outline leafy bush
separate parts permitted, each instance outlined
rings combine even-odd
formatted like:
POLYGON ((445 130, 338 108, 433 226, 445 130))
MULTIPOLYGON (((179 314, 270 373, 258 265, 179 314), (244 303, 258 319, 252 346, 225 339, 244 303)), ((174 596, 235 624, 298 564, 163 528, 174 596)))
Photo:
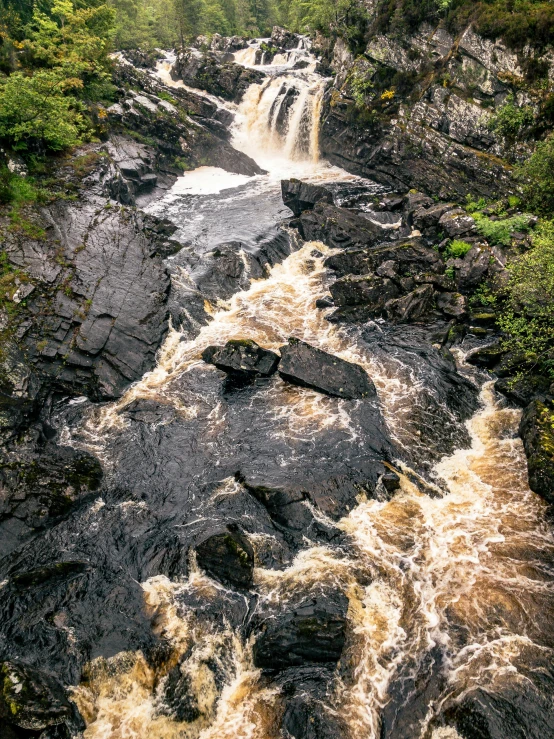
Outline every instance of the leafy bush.
POLYGON ((489 121, 488 126, 489 130, 509 140, 516 140, 522 131, 533 123, 534 117, 532 108, 529 106, 520 107, 515 104, 513 95, 509 95, 505 103, 489 121))
POLYGON ((531 215, 527 214, 518 215, 494 221, 481 213, 477 212, 473 214, 479 233, 492 244, 497 244, 507 246, 511 244, 511 234, 515 232, 528 232, 530 228, 531 215))
POLYGON ((444 254, 448 257, 457 258, 463 258, 469 251, 472 247, 472 245, 460 240, 453 240, 447 247, 444 254))
POLYGON ((498 321, 500 328, 506 333, 505 348, 521 357, 525 363, 532 363, 539 371, 547 373, 554 379, 554 302, 551 298, 554 294, 554 222, 543 222, 533 238, 533 248, 510 265, 510 277, 507 287, 507 300, 498 321))
POLYGON ((519 168, 516 173, 522 184, 522 189, 526 205, 535 212, 548 217, 554 215, 554 134, 550 134, 548 138, 538 144, 533 155, 519 168))
POLYGON ((82 111, 82 106, 75 97, 65 93, 69 90, 82 87, 81 80, 74 78, 66 78, 62 73, 55 70, 39 70, 31 77, 21 72, 16 72, 0 82, 0 136, 16 148, 24 149, 34 142, 38 142, 53 150, 61 150, 81 143, 81 137, 87 127, 82 111))

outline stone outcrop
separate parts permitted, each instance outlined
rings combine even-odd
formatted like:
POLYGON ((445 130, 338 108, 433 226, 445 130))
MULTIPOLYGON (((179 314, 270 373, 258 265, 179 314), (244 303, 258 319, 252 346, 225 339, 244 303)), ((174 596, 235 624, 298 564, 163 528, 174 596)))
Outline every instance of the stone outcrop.
POLYGON ((254 563, 254 551, 246 535, 240 532, 236 526, 231 525, 225 531, 213 534, 197 544, 196 549, 197 563, 207 574, 226 585, 241 588, 247 588, 252 587, 254 563))
POLYGON ((552 426, 554 415, 554 404, 552 400, 547 400, 543 397, 535 399, 525 408, 519 428, 519 432, 523 440, 528 463, 529 482, 531 489, 550 503, 554 503, 554 434, 552 426))
MULTIPOLYGON (((336 76, 334 86, 328 93, 321 138, 323 154, 334 163, 349 170, 400 190, 417 189, 446 198, 452 197, 459 201, 469 192, 489 197, 508 192, 514 187, 510 181, 510 161, 525 151, 525 146, 516 147, 491 131, 487 123, 511 94, 519 105, 528 104, 528 99, 518 86, 523 74, 517 55, 499 41, 494 42, 480 37, 469 27, 454 37, 441 26, 423 25, 419 30, 401 37, 371 34, 363 57, 354 60, 342 41, 336 44, 332 65, 336 76), (367 91, 363 106, 356 108, 353 80, 367 80, 367 91)), ((374 20, 379 9, 374 3, 369 11, 374 20)))
POLYGON ((198 88, 229 101, 240 102, 247 88, 254 83, 260 83, 265 79, 265 75, 258 70, 248 69, 231 61, 226 61, 219 55, 212 52, 201 52, 193 49, 189 49, 179 54, 172 70, 173 79, 180 79, 190 86, 198 88))
POLYGON ((374 384, 362 367, 329 354, 306 343, 297 339, 289 339, 289 344, 280 348, 281 358, 278 369, 280 376, 289 382, 314 389, 329 395, 347 399, 369 398, 376 395, 374 384))
POLYGON ((19 737, 19 729, 36 732, 56 728, 60 732, 50 736, 71 737, 86 727, 74 704, 70 702, 62 685, 53 677, 47 673, 20 663, 5 661, 0 664, 0 730, 4 736, 4 730, 14 730, 13 736, 19 737))
POLYGON ((230 340, 223 346, 211 346, 206 348, 202 355, 204 361, 211 364, 233 376, 245 379, 253 379, 260 376, 266 377, 276 372, 279 361, 279 356, 273 352, 262 348, 255 342, 251 340, 230 340))
POLYGON ((302 181, 296 179, 284 180, 281 183, 282 196, 284 204, 292 210, 295 216, 300 216, 305 210, 313 210, 316 203, 320 202, 333 203, 333 197, 331 192, 324 187, 302 182, 302 181))

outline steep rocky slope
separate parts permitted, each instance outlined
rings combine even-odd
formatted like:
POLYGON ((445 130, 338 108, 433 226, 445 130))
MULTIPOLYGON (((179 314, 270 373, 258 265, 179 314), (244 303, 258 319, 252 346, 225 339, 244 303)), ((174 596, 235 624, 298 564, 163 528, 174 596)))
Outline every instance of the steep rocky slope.
MULTIPOLYGON (((494 41, 480 37, 470 25, 452 34, 441 24, 424 23, 417 31, 386 35, 376 32, 371 33, 362 54, 355 56, 340 37, 334 42, 320 37, 319 44, 336 78, 327 95, 321 141, 323 154, 336 164, 399 189, 415 188, 442 198, 463 198, 469 192, 487 197, 508 194, 514 189, 509 176, 512 164, 528 150, 526 146, 491 130, 490 121, 509 102, 519 108, 526 106, 538 110, 549 89, 548 81, 554 76, 552 53, 538 55, 529 48, 517 54, 500 40, 494 41), (541 79, 530 79, 526 72, 541 61, 541 79)), ((380 5, 368 2, 370 28, 378 27, 380 5)))

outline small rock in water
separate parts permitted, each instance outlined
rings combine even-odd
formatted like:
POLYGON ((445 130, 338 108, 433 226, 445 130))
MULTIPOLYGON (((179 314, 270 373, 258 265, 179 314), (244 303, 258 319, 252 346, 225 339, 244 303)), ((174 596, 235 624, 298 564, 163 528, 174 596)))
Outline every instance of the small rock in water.
POLYGON ((400 485, 400 477, 395 471, 390 470, 382 475, 381 480, 385 489, 389 493, 394 492, 399 489, 400 485))
POLYGON ((283 379, 295 384, 314 389, 329 395, 349 399, 358 399, 376 396, 376 392, 374 384, 363 368, 356 364, 351 363, 323 351, 295 338, 290 338, 288 345, 281 347, 281 361, 279 367, 279 373, 283 379))
POLYGON ((208 537, 196 547, 197 560, 199 565, 211 576, 225 585, 233 585, 243 588, 249 588, 252 584, 254 564, 254 551, 247 537, 229 525, 228 530, 208 537))
POLYGON ((272 375, 276 370, 279 363, 279 356, 273 352, 262 348, 255 342, 251 340, 230 340, 223 346, 208 346, 202 354, 202 358, 205 362, 215 365, 218 369, 240 378, 251 379, 260 376, 266 377, 272 375))
POLYGON ((264 630, 254 645, 254 664, 258 667, 280 670, 289 667, 315 663, 336 663, 340 658, 345 640, 346 615, 348 607, 348 600, 342 592, 316 596, 303 601, 296 607, 284 613, 269 617, 262 625, 264 630))
POLYGON ((330 307, 334 307, 334 302, 331 296, 326 296, 316 300, 315 306, 319 309, 325 309, 330 307))

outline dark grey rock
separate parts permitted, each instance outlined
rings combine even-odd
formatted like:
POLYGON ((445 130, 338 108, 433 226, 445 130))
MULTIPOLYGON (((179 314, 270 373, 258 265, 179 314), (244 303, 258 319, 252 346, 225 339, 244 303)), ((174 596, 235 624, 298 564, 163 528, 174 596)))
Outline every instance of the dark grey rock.
POLYGON ((465 297, 459 293, 454 293, 447 292, 437 294, 436 299, 436 305, 444 314, 457 318, 461 318, 465 316, 467 312, 467 302, 465 297))
POLYGON ((2 682, 0 693, 0 718, 10 725, 19 729, 37 731, 64 724, 67 729, 83 730, 85 726, 74 704, 70 702, 62 685, 53 677, 47 673, 21 663, 6 661, 0 664, 0 675, 2 682))
POLYGON ((550 503, 554 503, 554 434, 551 423, 554 407, 553 401, 544 397, 535 399, 525 408, 520 422, 519 433, 523 441, 528 463, 529 484, 532 490, 550 503))
POLYGON ((423 319, 433 307, 433 301, 434 291, 431 285, 423 285, 407 295, 403 297, 387 301, 385 311, 388 319, 394 322, 404 322, 417 321, 423 319))
POLYGON ((300 217, 299 230, 304 240, 309 241, 313 240, 320 241, 333 248, 347 248, 355 246, 372 246, 386 237, 386 231, 381 224, 377 224, 354 212, 325 203, 318 202, 313 210, 303 212, 300 217))
POLYGON ((289 344, 281 348, 281 361, 279 365, 279 373, 284 380, 314 389, 329 395, 350 399, 374 397, 376 393, 375 386, 363 368, 357 365, 338 358, 297 339, 289 339, 289 344))
POLYGON ((223 347, 211 346, 204 350, 202 357, 205 361, 230 374, 242 376, 246 379, 262 376, 266 377, 276 372, 279 362, 279 356, 273 352, 264 349, 252 340, 230 340, 223 347))
POLYGON ((300 216, 302 212, 313 209, 316 203, 320 202, 333 203, 332 193, 325 188, 321 186, 309 184, 296 179, 281 181, 282 196, 284 204, 292 210, 295 216, 300 216))
POLYGON ((229 526, 226 531, 215 533, 200 542, 196 547, 197 562, 206 573, 225 585, 248 589, 252 585, 254 564, 254 551, 246 535, 240 532, 236 526, 229 526))
POLYGON ((319 595, 304 600, 295 608, 262 621, 261 632, 254 645, 254 664, 258 667, 273 670, 281 670, 289 667, 317 663, 336 663, 340 658, 345 640, 346 615, 348 607, 348 600, 340 591, 331 594, 319 595))
POLYGON ((339 279, 331 285, 330 289, 335 305, 339 307, 362 305, 367 306, 373 315, 379 315, 384 309, 387 302, 401 294, 396 284, 386 277, 378 277, 374 275, 367 276, 347 276, 339 279))

